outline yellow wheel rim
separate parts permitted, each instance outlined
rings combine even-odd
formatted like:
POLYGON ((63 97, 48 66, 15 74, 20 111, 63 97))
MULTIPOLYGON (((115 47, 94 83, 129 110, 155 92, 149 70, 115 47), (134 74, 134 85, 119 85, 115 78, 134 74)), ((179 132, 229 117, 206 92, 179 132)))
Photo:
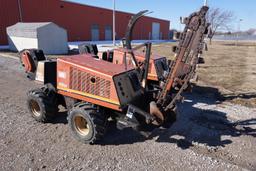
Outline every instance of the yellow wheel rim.
POLYGON ((80 116, 75 116, 74 119, 74 124, 77 131, 81 136, 87 136, 89 133, 89 126, 87 121, 84 117, 80 116))
POLYGON ((30 107, 33 114, 34 115, 37 117, 39 117, 41 115, 40 110, 41 112, 40 107, 37 101, 33 100, 31 100, 30 103, 30 107))

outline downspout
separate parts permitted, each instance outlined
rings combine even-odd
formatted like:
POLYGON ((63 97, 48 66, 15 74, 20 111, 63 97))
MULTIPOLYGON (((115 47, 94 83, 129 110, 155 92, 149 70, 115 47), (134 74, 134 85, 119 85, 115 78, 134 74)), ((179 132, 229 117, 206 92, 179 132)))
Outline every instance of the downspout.
POLYGON ((19 12, 19 16, 20 22, 23 22, 22 11, 21 3, 20 0, 17 0, 19 12))

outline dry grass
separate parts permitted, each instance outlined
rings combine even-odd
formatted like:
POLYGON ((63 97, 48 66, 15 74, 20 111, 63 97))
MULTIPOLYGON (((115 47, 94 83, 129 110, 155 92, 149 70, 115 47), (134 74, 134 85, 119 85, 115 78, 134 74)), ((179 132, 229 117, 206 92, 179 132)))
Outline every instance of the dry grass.
POLYGON ((173 59, 174 53, 172 51, 173 46, 177 45, 177 43, 164 43, 160 44, 154 44, 152 47, 152 53, 155 54, 156 54, 167 57, 170 59, 173 59))
POLYGON ((205 65, 200 66, 198 70, 199 75, 202 81, 209 83, 212 85, 221 86, 230 91, 234 93, 241 93, 256 92, 256 43, 247 43, 245 42, 239 43, 237 47, 233 42, 215 42, 209 47, 209 51, 205 53, 205 61, 206 61, 205 65))
MULTIPOLYGON (((226 42, 215 41, 212 45, 208 45, 209 51, 204 53, 205 64, 199 66, 197 70, 200 82, 198 83, 209 86, 218 87, 223 96, 230 101, 248 106, 256 106, 256 42, 239 42, 236 46, 236 42, 226 42)), ((175 43, 170 43, 166 44, 154 45, 151 52, 172 58, 173 54, 171 50, 175 43)))

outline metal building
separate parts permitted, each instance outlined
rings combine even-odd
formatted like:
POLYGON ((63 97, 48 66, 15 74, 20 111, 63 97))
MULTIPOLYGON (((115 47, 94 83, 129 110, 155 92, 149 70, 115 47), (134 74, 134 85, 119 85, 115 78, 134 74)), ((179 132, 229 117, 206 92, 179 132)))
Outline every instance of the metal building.
POLYGON ((66 54, 68 51, 67 37, 67 33, 66 30, 60 27, 55 24, 50 22, 32 23, 20 23, 20 22, 16 24, 7 28, 7 32, 9 45, 10 50, 15 51, 20 51, 24 49, 28 49, 32 48, 41 49, 43 50, 45 54, 66 54))
MULTIPOLYGON (((0 0, 0 44, 7 44, 6 27, 14 24, 18 22, 53 22, 67 30, 69 41, 101 40, 112 40, 112 16, 113 14, 111 9, 100 8, 72 2, 65 0, 0 0)), ((141 40, 156 39, 168 39, 170 21, 149 17, 143 17, 137 24, 134 30, 133 39, 141 40)), ((119 39, 123 38, 129 20, 133 14, 119 11, 116 11, 116 38, 119 39)))

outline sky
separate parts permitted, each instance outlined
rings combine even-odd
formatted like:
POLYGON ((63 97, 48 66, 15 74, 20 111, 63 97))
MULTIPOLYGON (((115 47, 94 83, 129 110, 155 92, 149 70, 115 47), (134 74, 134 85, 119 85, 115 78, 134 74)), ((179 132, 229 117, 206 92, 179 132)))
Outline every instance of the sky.
MULTIPOLYGON (((204 0, 116 0, 116 10, 134 13, 136 13, 142 10, 149 10, 154 12, 148 16, 164 19, 171 21, 171 28, 179 29, 183 27, 180 25, 179 18, 188 16, 191 13, 199 9, 203 4, 204 0)), ((220 8, 224 10, 228 10, 233 12, 236 18, 232 24, 232 28, 235 32, 239 27, 238 21, 242 18, 240 29, 243 30, 247 30, 251 28, 256 28, 256 0, 208 0, 209 7, 220 8)), ((84 4, 106 8, 111 9, 113 8, 113 0, 69 0, 76 2, 84 4)))

